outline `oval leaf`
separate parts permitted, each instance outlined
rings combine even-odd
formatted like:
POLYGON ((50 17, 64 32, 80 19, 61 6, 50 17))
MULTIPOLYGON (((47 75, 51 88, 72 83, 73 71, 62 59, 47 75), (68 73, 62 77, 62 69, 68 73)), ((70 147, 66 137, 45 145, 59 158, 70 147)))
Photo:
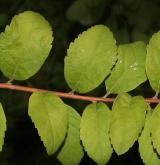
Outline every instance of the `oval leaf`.
POLYGON ((107 91, 107 95, 111 93, 120 93, 127 92, 131 90, 132 90, 138 86, 143 82, 146 81, 145 66, 146 51, 146 47, 144 43, 142 42, 134 42, 136 43, 127 44, 119 46, 118 51, 118 61, 115 67, 112 72, 110 77, 105 81, 107 91))
POLYGON ((7 128, 6 123, 6 118, 4 113, 3 108, 0 102, 0 151, 2 151, 2 149, 4 142, 5 132, 7 128))
POLYGON ((138 140, 139 144, 139 149, 140 155, 142 159, 145 164, 146 165, 159 165, 160 163, 160 159, 159 159, 157 154, 154 150, 152 143, 151 136, 150 137, 151 129, 151 112, 148 112, 146 119, 144 128, 141 135, 138 140))
POLYGON ((10 26, 7 26, 4 32, 0 34, 0 67, 4 75, 10 79, 20 80, 24 80, 34 75, 40 68, 49 54, 51 48, 51 44, 53 39, 52 35, 52 31, 50 26, 48 22, 39 14, 31 11, 27 11, 15 16, 14 16, 11 22, 10 26))
POLYGON ((150 40, 148 45, 147 48, 146 66, 146 71, 149 81, 151 85, 151 86, 155 92, 159 93, 160 89, 160 66, 159 68, 160 64, 160 44, 159 46, 160 38, 160 32, 156 33, 155 33, 150 40))
POLYGON ((151 86, 155 92, 159 93, 160 89, 160 66, 159 68, 160 64, 160 44, 159 46, 160 38, 160 32, 156 33, 155 33, 150 40, 148 45, 147 48, 146 66, 146 70, 147 76, 151 85, 151 86))
POLYGON ((95 103, 91 104, 86 107, 84 112, 82 116, 80 127, 80 136, 85 149, 90 157, 97 163, 100 165, 105 165, 109 160, 112 154, 112 150, 109 138, 109 128, 111 111, 109 109, 104 103, 95 103))
POLYGON ((38 92, 32 94, 29 100, 29 115, 34 123, 36 128, 37 128, 39 135, 45 146, 48 154, 50 155, 56 152, 64 140, 67 129, 68 115, 66 107, 59 97, 56 96, 52 93, 42 93, 38 92))
POLYGON ((65 67, 64 71, 65 75, 65 78, 68 84, 72 90, 81 93, 85 93, 95 88, 99 85, 101 84, 104 79, 110 72, 111 67, 114 65, 116 58, 116 49, 117 51, 115 40, 111 32, 106 26, 100 25, 96 25, 79 35, 79 37, 72 43, 71 43, 67 52, 67 56, 65 58, 65 67))
POLYGON ((151 133, 152 136, 151 136, 153 143, 154 148, 156 149, 159 154, 160 154, 160 104, 158 104, 154 110, 152 114, 152 120, 151 118, 152 122, 151 133))
POLYGON ((80 162, 84 154, 83 151, 83 149, 80 143, 80 122, 81 116, 71 107, 66 105, 69 112, 69 121, 67 137, 65 141, 65 143, 58 155, 58 160, 64 165, 78 165, 80 162))
POLYGON ((111 145, 112 144, 114 149, 118 155, 119 155, 123 154, 129 150, 129 149, 134 143, 138 138, 139 134, 141 131, 145 121, 145 114, 147 107, 147 106, 144 101, 144 99, 140 96, 136 96, 132 98, 129 94, 125 93, 118 95, 113 105, 112 110, 112 114, 110 128, 111 145))

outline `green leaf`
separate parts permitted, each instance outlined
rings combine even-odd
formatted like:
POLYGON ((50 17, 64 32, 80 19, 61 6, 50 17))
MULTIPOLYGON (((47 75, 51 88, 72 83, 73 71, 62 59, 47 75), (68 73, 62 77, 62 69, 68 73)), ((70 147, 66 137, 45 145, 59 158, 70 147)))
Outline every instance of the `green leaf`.
POLYGON ((37 128, 39 135, 45 146, 48 154, 50 155, 54 153, 55 153, 62 143, 65 137, 67 129, 68 115, 66 107, 59 97, 56 96, 52 93, 37 92, 32 94, 29 100, 29 115, 34 123, 36 128, 37 128))
POLYGON ((80 143, 80 120, 81 118, 79 114, 71 107, 66 105, 69 112, 69 121, 67 137, 65 141, 65 143, 58 155, 58 160, 64 165, 78 165, 80 162, 84 154, 83 151, 83 149, 80 143))
POLYGON ((145 114, 147 109, 147 105, 145 104, 144 99, 140 96, 136 96, 132 98, 129 94, 125 93, 118 95, 113 105, 112 110, 112 114, 110 128, 111 145, 112 144, 114 149, 118 155, 124 154, 124 153, 128 151, 129 149, 134 143, 138 138, 139 134, 141 131, 145 121, 145 114))
POLYGON ((147 76, 151 85, 151 86, 155 92, 159 93, 160 89, 160 66, 159 68, 160 64, 160 44, 159 46, 160 38, 160 32, 156 33, 155 33, 150 40, 148 45, 147 48, 146 66, 146 70, 147 76))
POLYGON ((151 121, 152 119, 151 134, 153 136, 151 136, 153 143, 153 145, 157 152, 160 154, 160 103, 159 103, 154 110, 152 114, 152 117, 151 121))
POLYGON ((23 80, 27 79, 35 74, 40 68, 46 59, 49 54, 51 47, 52 40, 53 40, 51 27, 50 26, 48 22, 39 14, 31 11, 27 11, 13 17, 13 18, 10 25, 6 27, 5 32, 0 33, 0 68, 5 76, 11 79, 19 80, 23 80))
POLYGON ((115 40, 111 32, 106 26, 100 25, 96 25, 79 35, 79 37, 72 43, 71 43, 67 52, 67 56, 65 58, 65 78, 68 84, 72 90, 81 93, 85 93, 90 91, 95 88, 102 83, 104 79, 110 72, 111 67, 114 65, 116 58, 116 49, 117 51, 115 40))
POLYGON ((140 155, 142 159, 145 164, 146 165, 159 165, 160 163, 160 159, 159 159, 157 154, 154 150, 152 143, 151 136, 150 137, 151 129, 151 118, 152 120, 151 112, 148 112, 147 115, 144 128, 141 135, 138 140, 139 144, 139 149, 140 155))
POLYGON ((0 151, 2 151, 2 149, 4 142, 5 132, 7 128, 6 123, 6 118, 4 113, 3 108, 0 102, 0 151))
POLYGON ((115 67, 112 72, 110 77, 105 81, 107 92, 107 94, 114 93, 120 93, 127 92, 131 90, 132 90, 138 86, 143 82, 146 81, 145 67, 146 47, 144 43, 142 42, 136 42, 134 43, 121 45, 118 49, 118 61, 115 67))
POLYGON ((109 160, 111 156, 113 151, 110 143, 109 136, 109 126, 110 122, 111 112, 107 106, 103 103, 95 103, 88 105, 83 113, 80 126, 80 136, 85 149, 90 157, 97 163, 100 165, 105 165, 109 160))

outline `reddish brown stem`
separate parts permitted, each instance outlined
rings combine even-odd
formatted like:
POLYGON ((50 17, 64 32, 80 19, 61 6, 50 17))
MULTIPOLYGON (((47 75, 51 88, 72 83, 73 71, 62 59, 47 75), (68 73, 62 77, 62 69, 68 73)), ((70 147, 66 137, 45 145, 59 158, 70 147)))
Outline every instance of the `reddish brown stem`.
MULTIPOLYGON (((0 83, 0 88, 13 90, 27 92, 33 93, 34 92, 52 92, 56 95, 63 98, 67 98, 71 99, 82 100, 93 102, 99 101, 100 102, 112 102, 116 99, 114 98, 104 98, 98 97, 84 96, 70 93, 66 93, 53 91, 41 89, 29 87, 16 85, 12 85, 7 83, 0 83)), ((147 98, 146 97, 145 102, 150 103, 159 103, 160 101, 160 99, 151 98, 147 98)))

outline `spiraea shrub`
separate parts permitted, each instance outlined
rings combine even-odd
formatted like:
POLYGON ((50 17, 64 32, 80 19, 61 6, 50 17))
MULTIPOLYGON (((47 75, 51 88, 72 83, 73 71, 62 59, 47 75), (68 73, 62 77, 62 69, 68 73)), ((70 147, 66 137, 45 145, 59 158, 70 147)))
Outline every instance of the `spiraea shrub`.
MULTIPOLYGON (((135 96, 131 96, 128 92, 136 88, 148 79, 151 87, 157 97, 160 91, 160 32, 153 34, 147 46, 143 41, 139 41, 120 45, 118 45, 111 30, 106 25, 95 25, 82 32, 69 46, 64 61, 64 76, 67 83, 73 96, 77 93, 82 95, 98 87, 99 85, 104 84, 106 88, 106 98, 112 94, 117 95, 110 109, 106 102, 94 101, 88 104, 81 115, 73 108, 69 105, 66 105, 60 97, 55 92, 35 92, 30 96, 28 104, 28 114, 37 130, 38 134, 46 149, 48 155, 56 154, 58 160, 64 165, 78 165, 86 152, 90 158, 100 165, 107 164, 111 157, 114 151, 119 155, 126 153, 133 145, 137 140, 139 144, 139 152, 143 162, 147 165, 159 165, 160 161, 159 157, 160 151, 160 104, 158 104, 153 111, 150 106, 141 95, 135 96)), ((8 78, 10 83, 14 83, 14 80, 22 81, 28 79, 38 72, 48 56, 53 45, 54 31, 47 20, 41 14, 31 11, 26 11, 14 16, 10 23, 0 35, 0 69, 6 78, 8 78)), ((0 150, 2 151, 7 123, 3 109, 3 105, 0 103, 0 150)))

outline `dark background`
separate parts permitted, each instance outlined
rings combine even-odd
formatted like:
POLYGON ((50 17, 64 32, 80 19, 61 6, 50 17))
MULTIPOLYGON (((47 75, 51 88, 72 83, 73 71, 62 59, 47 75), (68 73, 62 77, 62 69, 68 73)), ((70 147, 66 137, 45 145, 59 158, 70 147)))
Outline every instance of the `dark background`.
MULTIPOLYGON (((70 42, 74 40, 77 36, 77 35, 91 26, 97 24, 103 24, 108 26, 112 31, 119 44, 127 43, 139 40, 143 40, 147 43, 152 34, 160 29, 160 0, 56 0, 0 0, 0 31, 4 31, 5 26, 10 23, 13 16, 18 13, 28 10, 36 11, 42 14, 50 23, 53 28, 55 38, 53 44, 52 50, 47 60, 39 72, 31 78, 22 82, 15 81, 14 84, 22 85, 46 89, 69 92, 70 91, 64 79, 63 68, 64 70, 64 57, 70 42)), ((56 154, 52 156, 47 156, 45 149, 32 123, 27 114, 27 110, 29 94, 21 92, 0 89, 0 101, 3 105, 7 119, 7 130, 3 150, 0 154, 0 165, 56 165, 60 164, 56 158, 56 154)), ((114 153, 108 165, 143 165, 138 152, 138 145, 136 142, 135 145, 125 154, 119 157, 114 153)), ((139 94, 145 97, 153 97, 153 92, 149 84, 146 82, 136 89, 130 92, 132 94, 139 94)), ((71 100, 63 100, 68 104, 72 106, 81 113, 88 102, 71 100)), ((99 96, 103 96, 105 92, 104 84, 86 95, 99 96)), ((95 163, 85 155, 81 163, 85 165, 94 165, 95 163)), ((8 80, 0 73, 0 82, 5 82, 8 80)))

